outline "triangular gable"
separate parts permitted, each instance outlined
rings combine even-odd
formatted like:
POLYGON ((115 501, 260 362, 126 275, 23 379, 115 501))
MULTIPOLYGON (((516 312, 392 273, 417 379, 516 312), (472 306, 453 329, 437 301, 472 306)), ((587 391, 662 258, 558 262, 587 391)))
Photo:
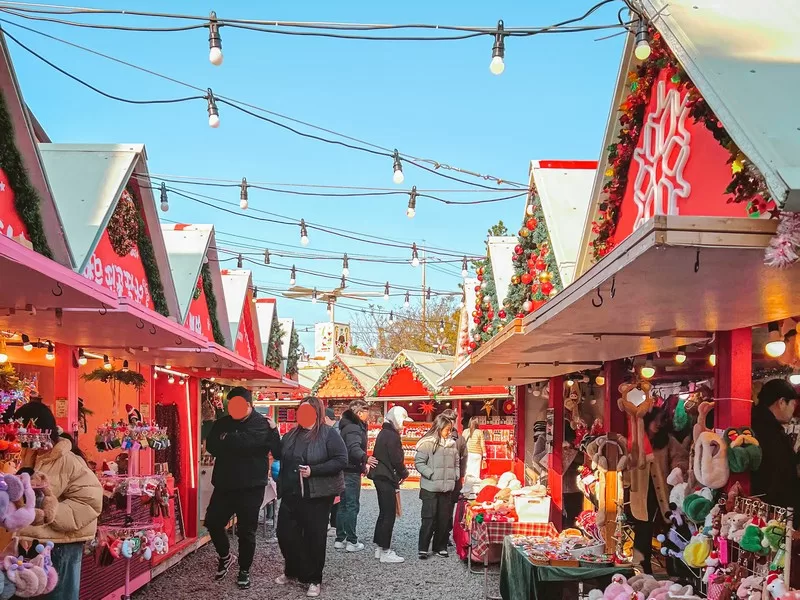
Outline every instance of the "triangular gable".
POLYGON ((259 324, 260 336, 258 341, 261 349, 261 355, 265 364, 270 367, 279 370, 283 373, 282 334, 280 331, 273 331, 274 328, 280 328, 280 321, 278 317, 277 299, 273 298, 263 298, 256 300, 255 304, 256 312, 259 324), (269 364, 271 360, 273 364, 269 364))
POLYGON ((371 396, 386 397, 432 395, 440 393, 438 383, 453 365, 453 356, 414 351, 404 350, 397 355, 389 367, 380 378, 370 392, 371 396))
POLYGON ((464 280, 464 306, 462 307, 460 316, 456 359, 456 363, 460 363, 465 358, 469 355, 469 345, 471 341, 470 331, 474 325, 472 313, 475 309, 476 295, 475 287, 480 283, 476 278, 468 278, 464 280))
POLYGON ((222 270, 221 273, 227 311, 227 317, 233 343, 233 350, 241 356, 263 365, 260 338, 259 321, 254 309, 252 299, 252 293, 251 270, 222 270))
POLYGON ((490 236, 488 239, 488 250, 489 256, 492 266, 492 274, 494 278, 497 303, 498 306, 502 306, 508 291, 514 271, 513 261, 514 249, 517 243, 517 238, 508 236, 490 236))
POLYGON ((363 398, 367 391, 337 354, 321 372, 311 389, 311 395, 326 399, 350 399, 363 398))
POLYGON ((144 146, 132 144, 54 144, 42 143, 39 147, 68 243, 78 271, 88 278, 115 291, 121 297, 126 297, 168 316, 179 319, 180 312, 153 196, 148 181, 144 146), (129 239, 125 235, 134 231, 139 233, 129 239), (115 245, 114 240, 123 240, 115 245))
POLYGON ((162 224, 162 233, 167 251, 179 306, 181 322, 190 329, 223 346, 229 346, 230 335, 223 330, 220 324, 228 322, 226 305, 218 263, 214 229, 212 225, 162 224))
POLYGON ((69 252, 51 190, 45 174, 33 131, 33 124, 24 102, 5 40, 4 35, 0 31, 0 148, 4 161, 0 169, 0 234, 10 237, 69 268, 74 266, 69 252), (18 208, 20 204, 26 207, 27 219, 20 215, 18 208))
POLYGON ((280 318, 279 321, 282 333, 281 341, 282 373, 286 372, 287 361, 289 353, 292 333, 294 329, 294 319, 290 318, 280 318))
POLYGON ((567 286, 574 280, 576 264, 581 247, 581 231, 588 213, 594 181, 597 171, 597 161, 552 161, 536 160, 531 162, 531 177, 535 188, 538 192, 541 207, 546 219, 551 243, 563 285, 567 286))

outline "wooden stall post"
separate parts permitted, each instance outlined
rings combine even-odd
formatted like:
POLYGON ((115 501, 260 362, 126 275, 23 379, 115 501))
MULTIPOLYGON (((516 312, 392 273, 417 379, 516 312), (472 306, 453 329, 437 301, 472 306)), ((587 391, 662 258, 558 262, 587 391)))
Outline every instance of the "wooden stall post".
POLYGON ((515 459, 520 460, 524 463, 526 455, 525 452, 525 435, 526 431, 525 410, 525 399, 527 386, 523 385, 518 385, 515 390, 515 425, 514 438, 516 451, 515 454, 515 459))
MULTIPOLYGON (((743 427, 751 425, 752 391, 752 328, 742 328, 736 330, 716 332, 716 351, 715 386, 714 395, 716 399, 714 411, 715 425, 716 429, 726 429, 730 427, 743 427)), ((744 494, 750 494, 750 479, 748 474, 731 474, 729 485, 733 485, 737 481, 741 484, 744 494)))
POLYGON ((553 424, 553 447, 550 456, 548 475, 548 484, 550 488, 551 504, 551 520, 559 531, 562 527, 563 499, 562 490, 563 462, 564 420, 564 381, 562 376, 550 378, 548 408, 553 410, 554 415, 553 424))

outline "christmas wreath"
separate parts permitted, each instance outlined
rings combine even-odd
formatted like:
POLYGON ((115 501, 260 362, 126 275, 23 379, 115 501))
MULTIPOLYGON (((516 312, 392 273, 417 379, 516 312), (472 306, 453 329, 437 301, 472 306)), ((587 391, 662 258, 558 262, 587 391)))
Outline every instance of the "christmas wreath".
POLYGON ((136 245, 139 232, 139 227, 138 210, 136 204, 126 189, 124 190, 110 219, 107 228, 110 243, 114 251, 118 256, 123 257, 127 256, 133 249, 136 245))

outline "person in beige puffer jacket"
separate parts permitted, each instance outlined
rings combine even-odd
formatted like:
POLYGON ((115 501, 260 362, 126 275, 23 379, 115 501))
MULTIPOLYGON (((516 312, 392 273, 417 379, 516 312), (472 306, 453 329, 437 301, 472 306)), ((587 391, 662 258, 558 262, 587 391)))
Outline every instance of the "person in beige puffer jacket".
MULTIPOLYGON (((15 417, 25 423, 34 422, 37 428, 53 431, 53 449, 24 450, 22 456, 22 467, 47 476, 51 493, 59 501, 52 522, 26 527, 19 532, 21 543, 53 542, 52 559, 60 580, 52 593, 43 597, 49 600, 79 600, 80 576, 84 545, 95 537, 98 518, 102 510, 102 488, 96 476, 89 468, 69 437, 63 437, 58 434, 55 418, 49 408, 41 403, 30 403, 17 410, 15 417)), ((45 518, 41 510, 37 509, 37 523, 45 518)))

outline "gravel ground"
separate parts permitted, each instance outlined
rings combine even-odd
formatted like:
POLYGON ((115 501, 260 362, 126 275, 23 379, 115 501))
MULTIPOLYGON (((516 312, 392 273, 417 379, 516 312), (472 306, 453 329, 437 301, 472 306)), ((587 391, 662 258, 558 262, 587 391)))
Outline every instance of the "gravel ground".
MULTIPOLYGON (((417 491, 402 491, 403 516, 397 522, 394 532, 395 550, 407 560, 401 565, 380 564, 374 557, 374 546, 371 542, 378 511, 375 490, 363 489, 358 529, 359 538, 367 547, 362 553, 350 554, 333 549, 333 538, 329 538, 328 551, 321 596, 331 600, 349 600, 356 597, 371 600, 407 599, 422 600, 477 600, 482 597, 483 577, 468 574, 465 566, 452 551, 449 560, 433 556, 424 562, 416 558, 420 505, 417 491)), ((305 589, 295 586, 282 588, 274 584, 274 579, 282 572, 283 562, 277 543, 268 543, 260 534, 255 562, 252 569, 252 588, 241 593, 235 586, 235 571, 222 583, 213 582, 213 573, 216 567, 216 557, 211 543, 184 560, 133 596, 134 600, 258 599, 265 600, 305 597, 305 589)), ((496 578, 492 578, 490 594, 496 594, 496 578)))

